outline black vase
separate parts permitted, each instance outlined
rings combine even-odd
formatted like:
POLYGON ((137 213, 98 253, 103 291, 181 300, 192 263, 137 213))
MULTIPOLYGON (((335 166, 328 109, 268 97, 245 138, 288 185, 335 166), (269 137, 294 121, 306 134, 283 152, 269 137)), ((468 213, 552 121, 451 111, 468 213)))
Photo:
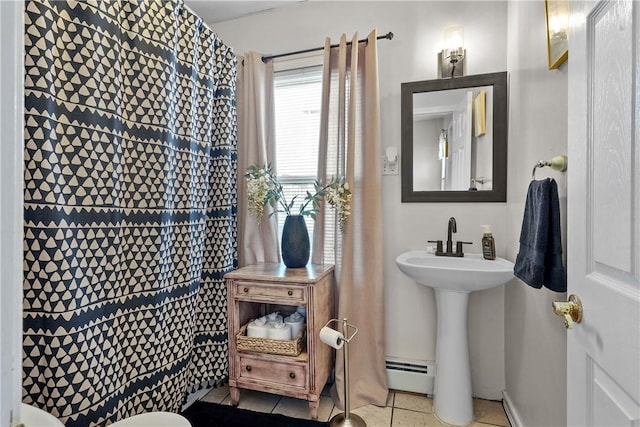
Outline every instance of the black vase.
POLYGON ((306 266, 309 260, 310 250, 310 244, 309 237, 305 221, 304 216, 300 215, 290 215, 286 217, 283 229, 281 242, 282 258, 285 265, 289 268, 297 268, 306 266))

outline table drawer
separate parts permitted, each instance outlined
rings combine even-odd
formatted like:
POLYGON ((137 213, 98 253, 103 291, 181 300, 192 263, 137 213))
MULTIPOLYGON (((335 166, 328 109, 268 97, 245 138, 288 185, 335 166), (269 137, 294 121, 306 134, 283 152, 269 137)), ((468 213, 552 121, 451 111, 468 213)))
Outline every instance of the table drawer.
POLYGON ((294 285, 277 285, 261 284, 253 282, 235 281, 235 294, 237 298, 244 299, 265 300, 281 302, 305 303, 305 287, 294 285))
POLYGON ((281 384, 294 387, 305 388, 307 384, 307 371, 306 366, 302 365, 283 362, 277 362, 270 360, 263 360, 244 356, 240 356, 239 374, 240 378, 249 379, 281 384))

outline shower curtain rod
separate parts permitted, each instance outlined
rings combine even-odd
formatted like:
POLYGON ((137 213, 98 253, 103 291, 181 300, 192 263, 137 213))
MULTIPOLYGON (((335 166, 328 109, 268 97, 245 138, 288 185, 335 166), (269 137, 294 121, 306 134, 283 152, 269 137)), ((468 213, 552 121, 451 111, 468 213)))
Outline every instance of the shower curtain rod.
MULTIPOLYGON (((295 51, 279 54, 267 56, 262 56, 262 61, 265 63, 273 59, 288 56, 305 53, 322 50, 324 49, 324 45, 323 47, 310 48, 308 49, 295 51)), ((377 37, 377 40, 384 39, 392 40, 395 35, 391 32, 386 33, 388 34, 382 35, 377 37)), ((362 39, 357 41, 359 43, 368 42, 368 39, 362 39)), ((339 47, 339 44, 334 44, 330 46, 332 48, 339 47)), ((351 45, 351 42, 347 42, 347 45, 351 45)))

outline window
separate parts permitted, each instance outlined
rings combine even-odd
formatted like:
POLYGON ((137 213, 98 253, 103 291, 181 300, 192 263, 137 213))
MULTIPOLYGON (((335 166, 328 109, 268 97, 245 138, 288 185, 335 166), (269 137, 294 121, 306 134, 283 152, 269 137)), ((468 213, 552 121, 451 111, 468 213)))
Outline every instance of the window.
MULTIPOLYGON (((291 201, 293 197, 297 195, 293 211, 296 212, 308 191, 313 193, 317 172, 319 142, 322 87, 322 66, 315 66, 276 72, 274 80, 275 126, 276 146, 276 168, 279 180, 282 184, 287 201, 291 201)), ((305 218, 311 241, 313 241, 313 219, 305 218)), ((278 215, 279 234, 281 237, 285 215, 278 215)), ((326 246, 333 247, 333 242, 326 242, 326 246)))

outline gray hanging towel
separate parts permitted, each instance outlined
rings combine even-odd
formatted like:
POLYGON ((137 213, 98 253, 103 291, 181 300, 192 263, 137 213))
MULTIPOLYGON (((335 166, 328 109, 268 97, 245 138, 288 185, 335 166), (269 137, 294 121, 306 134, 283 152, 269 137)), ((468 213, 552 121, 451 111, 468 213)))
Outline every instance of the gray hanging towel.
POLYGON ((541 288, 543 285, 554 292, 566 292, 566 272, 562 262, 562 253, 559 200, 556 181, 548 178, 544 180, 530 182, 528 191, 520 239, 520 250, 517 256, 514 271, 515 276, 534 288, 541 288))

